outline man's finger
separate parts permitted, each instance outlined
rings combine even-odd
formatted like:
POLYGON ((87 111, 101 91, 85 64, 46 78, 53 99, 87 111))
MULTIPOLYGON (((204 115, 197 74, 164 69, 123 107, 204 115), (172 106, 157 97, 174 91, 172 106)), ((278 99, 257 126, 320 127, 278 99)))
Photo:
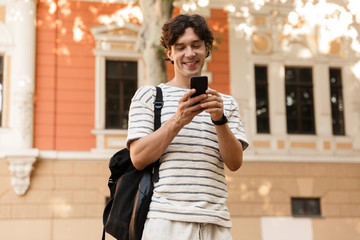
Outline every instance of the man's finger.
POLYGON ((220 95, 216 90, 212 89, 207 89, 206 92, 206 94, 215 95, 220 97, 220 95))
POLYGON ((197 91, 195 89, 191 89, 183 95, 180 99, 180 101, 185 102, 197 91))

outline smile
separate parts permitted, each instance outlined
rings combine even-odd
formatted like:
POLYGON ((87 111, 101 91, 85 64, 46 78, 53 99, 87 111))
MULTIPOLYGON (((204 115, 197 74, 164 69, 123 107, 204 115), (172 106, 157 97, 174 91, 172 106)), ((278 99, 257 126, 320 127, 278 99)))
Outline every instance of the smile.
POLYGON ((190 66, 195 64, 199 62, 197 61, 193 62, 188 62, 183 64, 188 65, 190 66))

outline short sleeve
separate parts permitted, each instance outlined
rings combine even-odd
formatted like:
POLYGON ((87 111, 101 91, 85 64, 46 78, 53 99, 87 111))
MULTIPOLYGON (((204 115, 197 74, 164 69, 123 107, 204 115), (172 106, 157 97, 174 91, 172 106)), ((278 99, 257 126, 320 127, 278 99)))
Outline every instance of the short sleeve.
POLYGON ((129 149, 130 142, 150 134, 154 131, 154 119, 153 102, 155 101, 156 91, 154 87, 149 86, 145 86, 138 89, 132 99, 129 111, 128 130, 128 135, 126 140, 126 144, 129 149))
POLYGON ((245 150, 249 145, 243 125, 240 115, 239 108, 237 103, 233 97, 229 96, 230 100, 230 103, 229 110, 226 114, 228 119, 228 124, 230 128, 230 129, 238 140, 241 141, 241 142, 243 146, 243 150, 245 150))

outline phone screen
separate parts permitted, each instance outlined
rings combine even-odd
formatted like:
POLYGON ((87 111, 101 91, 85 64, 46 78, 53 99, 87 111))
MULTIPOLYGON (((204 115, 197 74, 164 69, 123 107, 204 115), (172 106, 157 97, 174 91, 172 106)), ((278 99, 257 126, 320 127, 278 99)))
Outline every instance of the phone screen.
POLYGON ((199 95, 204 94, 208 87, 208 77, 206 76, 193 76, 195 77, 191 77, 191 90, 192 88, 196 89, 196 93, 195 93, 190 97, 194 97, 199 95))

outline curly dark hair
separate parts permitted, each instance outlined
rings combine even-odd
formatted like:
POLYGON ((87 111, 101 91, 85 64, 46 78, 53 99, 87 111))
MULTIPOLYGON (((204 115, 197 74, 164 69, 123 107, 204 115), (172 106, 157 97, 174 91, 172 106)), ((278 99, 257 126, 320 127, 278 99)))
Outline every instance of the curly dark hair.
MULTIPOLYGON (((207 51, 206 58, 211 54, 214 39, 213 34, 203 17, 197 14, 190 15, 186 14, 181 14, 167 21, 162 28, 162 35, 160 41, 161 45, 166 49, 170 49, 172 45, 174 45, 179 37, 183 34, 188 27, 193 28, 194 32, 198 35, 200 39, 204 41, 207 51)), ((165 60, 170 60, 166 55, 165 60)))

